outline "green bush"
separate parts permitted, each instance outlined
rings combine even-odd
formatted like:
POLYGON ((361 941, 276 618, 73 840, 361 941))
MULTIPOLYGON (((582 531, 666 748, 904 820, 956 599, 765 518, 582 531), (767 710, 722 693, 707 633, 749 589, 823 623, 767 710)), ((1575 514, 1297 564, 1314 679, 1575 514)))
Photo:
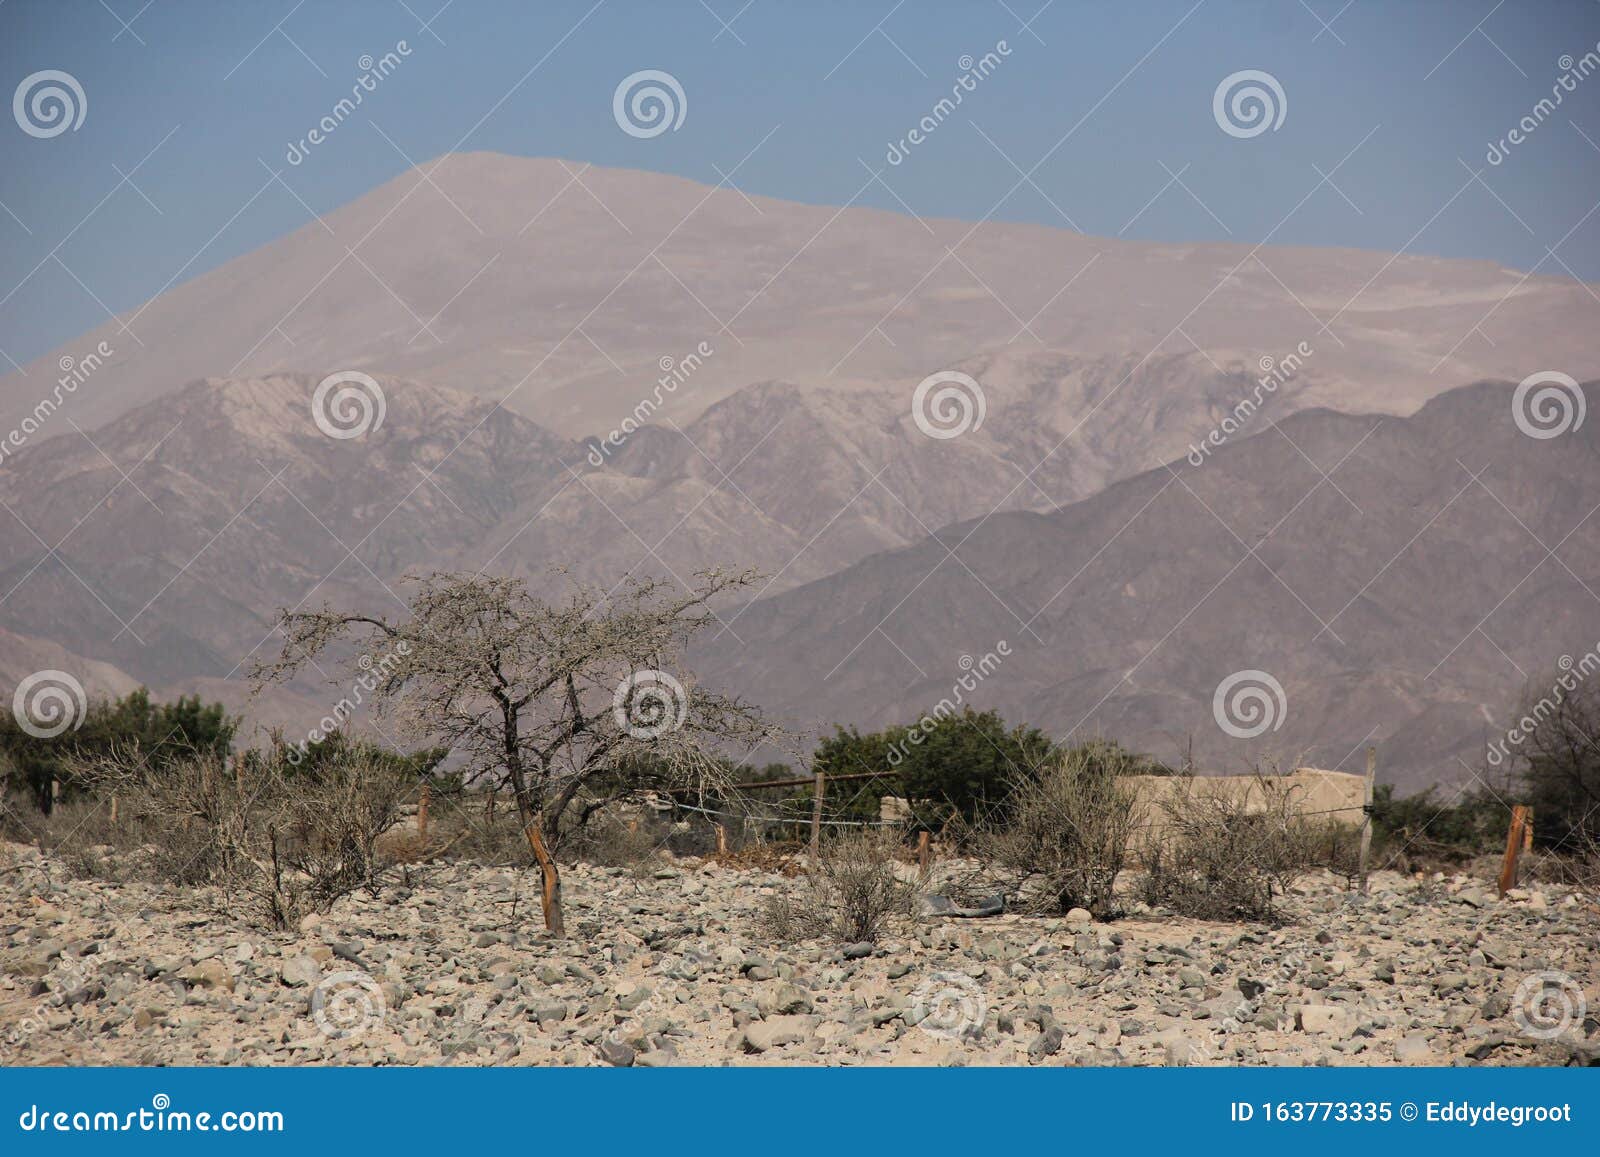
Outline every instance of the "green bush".
POLYGON ((228 716, 221 704, 203 704, 199 697, 182 697, 171 703, 152 703, 148 690, 141 688, 117 700, 91 703, 80 726, 46 740, 28 734, 8 710, 0 710, 0 775, 9 789, 30 796, 39 811, 48 814, 55 803, 73 798, 86 790, 71 774, 70 765, 76 759, 91 759, 117 752, 157 769, 200 754, 224 755, 230 748, 239 720, 228 716))
POLYGON ((1510 809, 1492 793, 1483 789, 1467 793, 1453 800, 1440 802, 1433 787, 1407 796, 1397 796, 1393 785, 1376 785, 1373 802, 1373 854, 1370 861, 1375 870, 1388 867, 1406 871, 1424 863, 1454 865, 1503 849, 1510 809))

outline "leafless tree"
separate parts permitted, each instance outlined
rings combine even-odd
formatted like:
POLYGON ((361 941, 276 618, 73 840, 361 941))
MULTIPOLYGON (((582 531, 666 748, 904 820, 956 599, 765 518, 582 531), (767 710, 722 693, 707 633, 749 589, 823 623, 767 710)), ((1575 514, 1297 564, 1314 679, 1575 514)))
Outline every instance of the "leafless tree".
POLYGON ((655 790, 721 795, 732 790, 727 752, 743 753, 780 736, 756 708, 697 686, 681 664, 682 651, 693 636, 716 620, 710 604, 719 596, 750 587, 758 577, 753 571, 698 573, 691 587, 630 577, 613 591, 573 581, 565 602, 548 602, 532 594, 520 578, 441 573, 408 580, 413 590, 404 619, 327 609, 280 614, 284 642, 280 657, 255 669, 256 683, 290 678, 335 645, 353 647, 373 700, 418 738, 450 748, 468 782, 513 794, 520 823, 541 868, 546 924, 557 935, 563 935, 558 872, 552 854, 566 831, 609 802, 655 790))
POLYGON ((1533 808, 1538 838, 1556 852, 1580 855, 1600 840, 1600 680, 1586 681, 1600 673, 1591 668, 1592 655, 1586 655, 1581 663, 1561 667, 1547 691, 1525 693, 1520 716, 1504 739, 1490 745, 1490 761, 1509 777, 1511 787, 1521 792, 1533 808))

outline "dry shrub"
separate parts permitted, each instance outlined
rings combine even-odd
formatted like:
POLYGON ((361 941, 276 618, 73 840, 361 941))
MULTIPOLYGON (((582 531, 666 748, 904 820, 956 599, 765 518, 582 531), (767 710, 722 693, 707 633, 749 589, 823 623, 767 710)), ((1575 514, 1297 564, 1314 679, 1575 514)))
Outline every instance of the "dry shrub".
POLYGON ((502 806, 490 812, 477 793, 459 792, 451 795, 436 793, 433 798, 427 843, 414 858, 419 860, 443 857, 502 867, 529 867, 535 862, 528 839, 520 823, 515 806, 502 806))
POLYGON ((571 835, 563 849, 564 854, 588 864, 605 867, 620 867, 641 875, 659 865, 659 854, 672 832, 647 818, 627 817, 609 811, 595 816, 571 835))
MULTIPOLYGON (((71 874, 78 877, 120 882, 138 876, 133 859, 148 839, 143 825, 119 820, 114 823, 108 802, 75 798, 58 804, 48 817, 28 807, 20 808, 8 828, 63 863, 71 874)), ((144 859, 152 858, 153 847, 145 847, 144 859)))
MULTIPOLYGON (((0 837, 8 841, 29 844, 38 842, 46 831, 45 818, 29 800, 9 789, 4 777, 0 775, 0 837)), ((0 771, 5 766, 0 763, 0 771)))
POLYGON ((1243 792, 1231 785, 1196 777, 1181 784, 1161 803, 1160 827, 1152 833, 1141 884, 1141 899, 1183 915, 1204 919, 1272 920, 1276 915, 1274 899, 1316 862, 1316 828, 1298 817, 1292 791, 1281 789, 1265 778, 1258 778, 1243 792))
MULTIPOLYGON (((1600 897, 1600 840, 1580 829, 1575 829, 1568 837, 1560 851, 1543 854, 1524 862, 1527 879, 1571 886, 1600 897)), ((1490 874, 1498 869, 1499 860, 1495 860, 1490 874)))
POLYGON ((816 870, 798 879, 794 887, 769 899, 761 921, 766 932, 780 942, 826 937, 846 943, 874 941, 897 925, 910 923, 916 916, 919 897, 918 885, 904 880, 899 873, 900 832, 890 829, 863 829, 828 842, 821 851, 816 870))
MULTIPOLYGON (((431 811, 428 844, 424 848, 415 837, 393 853, 397 860, 405 852, 408 860, 419 861, 443 856, 493 866, 528 867, 536 862, 515 806, 502 800, 502 806, 489 808, 481 792, 461 792, 451 795, 435 795, 431 811)), ((602 867, 622 867, 640 873, 657 865, 657 856, 672 834, 668 828, 653 818, 622 815, 611 809, 599 810, 566 833, 556 853, 563 862, 579 862, 602 867)))
POLYGON ((1361 825, 1332 820, 1321 824, 1306 819, 1303 830, 1310 865, 1323 867, 1344 879, 1347 888, 1354 887, 1360 876, 1360 855, 1361 825))
POLYGON ((1003 813, 981 825, 971 840, 975 856, 1017 902, 1036 911, 1059 913, 1081 906, 1102 919, 1115 914, 1114 885, 1124 865, 1129 838, 1136 823, 1136 799, 1126 780, 1137 757, 1119 750, 1076 748, 1059 753, 1040 767, 1035 775, 1020 778, 1014 785, 1003 813))
POLYGON ((326 912, 340 899, 361 888, 376 890, 380 868, 378 840, 400 821, 402 803, 413 785, 411 776, 400 764, 366 748, 353 748, 313 767, 295 768, 281 749, 233 757, 232 761, 207 753, 154 770, 134 754, 115 754, 81 762, 72 769, 79 780, 104 799, 113 795, 119 800, 121 848, 140 840, 137 866, 157 882, 214 886, 225 909, 241 899, 250 917, 272 928, 290 927, 310 912, 326 912))
POLYGON ((1590 840, 1586 850, 1575 866, 1575 877, 1581 887, 1600 897, 1600 841, 1590 840))
POLYGON ((1586 836, 1582 841, 1581 850, 1574 858, 1574 876, 1579 886, 1600 894, 1600 837, 1586 836))
POLYGON ((401 821, 403 804, 413 786, 411 776, 365 749, 356 749, 341 758, 327 762, 309 776, 278 777, 267 799, 267 847, 273 878, 270 887, 262 888, 252 875, 256 897, 279 927, 291 923, 308 910, 327 911, 336 901, 362 888, 376 896, 380 863, 378 840, 401 821), (282 901, 286 906, 280 920, 273 907, 282 901))
POLYGON ((75 796, 57 803, 50 814, 41 813, 31 800, 0 790, 0 839, 35 845, 63 865, 72 876, 116 882, 157 876, 154 866, 162 851, 155 842, 158 835, 123 808, 114 820, 110 800, 75 796))
MULTIPOLYGON (((74 777, 87 791, 87 797, 62 810, 70 812, 86 811, 100 817, 106 825, 104 840, 134 872, 154 881, 189 886, 227 882, 243 853, 243 832, 248 826, 249 808, 242 793, 243 767, 232 765, 212 752, 156 768, 132 748, 74 760, 69 764, 74 777), (114 825, 109 822, 111 800, 117 801, 118 819, 114 825)), ((58 851, 70 851, 86 839, 93 840, 94 823, 64 832, 58 851)), ((52 816, 50 827, 60 826, 52 816)))

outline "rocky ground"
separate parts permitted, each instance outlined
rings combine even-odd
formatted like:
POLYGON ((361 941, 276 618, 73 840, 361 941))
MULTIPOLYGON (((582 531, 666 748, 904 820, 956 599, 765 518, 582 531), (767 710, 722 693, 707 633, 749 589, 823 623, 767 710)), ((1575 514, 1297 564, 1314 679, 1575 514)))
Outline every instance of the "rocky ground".
POLYGON ((791 884, 784 877, 685 861, 634 871, 576 866, 563 873, 569 938, 555 943, 541 930, 535 880, 515 871, 461 864, 438 867, 375 898, 356 896, 294 933, 265 933, 217 913, 205 893, 76 879, 32 847, 0 844, 0 1061, 6 1064, 349 1065, 1171 1065, 1597 1064, 1600 1053, 1600 898, 1556 886, 1517 891, 1502 902, 1485 883, 1460 877, 1419 880, 1381 872, 1364 899, 1330 877, 1306 880, 1284 904, 1288 924, 1275 928, 1207 923, 1153 914, 1093 925, 1083 912, 1064 918, 933 919, 874 945, 774 944, 760 932, 764 897, 791 884))

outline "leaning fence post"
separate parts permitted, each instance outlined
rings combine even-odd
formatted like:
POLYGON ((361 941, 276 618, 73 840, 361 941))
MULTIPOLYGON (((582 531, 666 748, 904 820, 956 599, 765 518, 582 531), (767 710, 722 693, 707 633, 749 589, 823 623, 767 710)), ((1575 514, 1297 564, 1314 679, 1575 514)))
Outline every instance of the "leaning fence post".
POLYGON ((1368 869, 1372 834, 1376 752, 1374 746, 1368 746, 1364 791, 1363 819, 1360 840, 1359 859, 1359 879, 1360 889, 1363 894, 1368 893, 1368 869))
POLYGON ((1527 823, 1529 809, 1524 805, 1513 805, 1503 864, 1498 883, 1498 894, 1502 899, 1516 884, 1518 859, 1530 830, 1527 823))
POLYGON ((810 831, 810 854, 813 868, 817 867, 820 851, 820 833, 826 782, 825 773, 819 770, 815 773, 813 810, 810 831))

